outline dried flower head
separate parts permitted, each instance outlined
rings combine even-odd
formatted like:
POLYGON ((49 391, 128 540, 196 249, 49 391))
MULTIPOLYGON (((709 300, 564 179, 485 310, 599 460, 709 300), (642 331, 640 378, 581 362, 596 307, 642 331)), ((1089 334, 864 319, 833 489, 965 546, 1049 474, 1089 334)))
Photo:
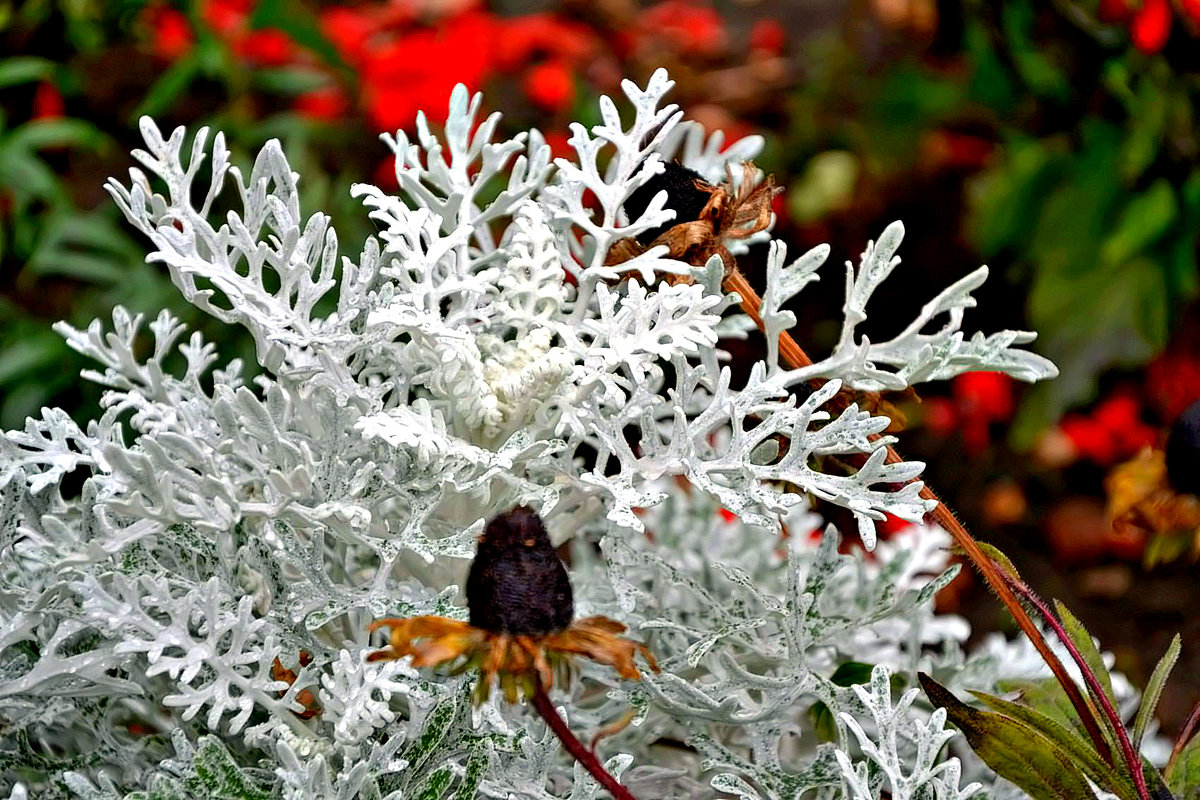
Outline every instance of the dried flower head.
POLYGON ((390 628, 388 647, 369 655, 371 661, 411 656, 414 667, 433 666, 457 660, 456 672, 476 668, 481 672, 475 695, 477 703, 487 699, 494 679, 498 679, 508 701, 516 702, 519 689, 529 696, 552 687, 556 671, 564 683, 570 656, 577 654, 614 667, 623 678, 636 681, 642 678, 633 658, 639 651, 656 672, 658 667, 646 646, 622 637, 625 625, 602 616, 573 621, 573 596, 565 566, 554 551, 539 515, 522 505, 491 519, 479 540, 466 585, 469 622, 434 616, 379 619, 369 629, 390 628))
POLYGON ((1193 552, 1200 552, 1200 497, 1173 489, 1169 476, 1170 452, 1146 447, 1134 458, 1115 467, 1104 481, 1108 496, 1108 513, 1115 533, 1141 541, 1149 537, 1159 537, 1180 542, 1186 550, 1189 543, 1193 552))
POLYGON ((553 548, 540 517, 531 508, 520 506, 491 520, 477 544, 477 552, 467 577, 466 590, 471 625, 489 632, 517 635, 543 635, 566 629, 573 618, 573 595, 566 569, 553 548))
POLYGON ((744 239, 770 226, 772 199, 783 190, 775 185, 770 175, 756 185, 758 170, 751 162, 742 163, 741 181, 735 181, 732 166, 726 165, 727 180, 719 185, 710 184, 697 172, 677 162, 667 162, 663 170, 631 193, 624 203, 625 212, 632 218, 642 216, 658 192, 667 192, 666 208, 676 211, 674 221, 644 232, 637 237, 617 241, 609 252, 606 263, 619 264, 657 245, 666 245, 672 258, 698 266, 702 265, 714 254, 721 256, 727 274, 735 268, 735 259, 723 243, 728 239, 744 239))

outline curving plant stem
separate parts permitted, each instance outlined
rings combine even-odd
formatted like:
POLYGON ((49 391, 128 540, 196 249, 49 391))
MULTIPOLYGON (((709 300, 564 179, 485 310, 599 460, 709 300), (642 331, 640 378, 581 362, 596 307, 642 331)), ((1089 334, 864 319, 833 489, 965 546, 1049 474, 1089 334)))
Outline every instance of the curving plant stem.
MULTIPOLYGON (((923 498, 937 503, 928 516, 949 533, 963 553, 979 572, 1034 645, 1066 693, 1098 752, 1108 764, 1113 764, 1113 756, 1087 702, 1059 659, 1006 581, 1002 572, 938 496, 926 484, 919 494, 923 498)), ((724 275, 723 290, 739 294, 741 308, 766 336, 766 330, 761 314, 761 298, 735 266, 724 275)), ((787 332, 783 330, 779 337, 779 354, 789 367, 795 369, 812 365, 812 360, 787 332)), ((903 461, 897 450, 888 446, 885 461, 890 464, 903 461)), ((876 434, 870 439, 877 440, 881 437, 876 434)))
POLYGON ((633 795, 606 770, 593 751, 587 748, 573 733, 560 715, 543 688, 539 685, 531 698, 532 705, 571 754, 612 796, 616 800, 636 800, 633 795))
POLYGON ((1096 676, 1057 617, 1045 602, 1026 584, 1001 566, 993 563, 1008 585, 1034 607, 1054 632, 1077 665, 1091 693, 1116 735, 1125 761, 1134 780, 1140 798, 1150 799, 1149 793, 1140 759, 1136 753, 1124 725, 1096 676))
POLYGON ((1169 777, 1176 761, 1200 724, 1200 701, 1191 710, 1178 737, 1173 746, 1172 752, 1165 769, 1165 774, 1169 777))

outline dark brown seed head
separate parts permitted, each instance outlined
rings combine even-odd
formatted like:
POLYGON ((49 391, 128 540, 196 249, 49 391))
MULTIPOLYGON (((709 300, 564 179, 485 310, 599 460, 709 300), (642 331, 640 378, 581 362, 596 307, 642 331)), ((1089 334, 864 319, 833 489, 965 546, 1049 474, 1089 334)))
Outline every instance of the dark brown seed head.
POLYGON ((497 516, 488 523, 477 545, 477 552, 467 577, 466 590, 471 626, 492 632, 519 635, 543 635, 566 629, 573 620, 573 594, 565 567, 553 548, 540 517, 527 506, 519 506, 497 516))
POLYGON ((636 238, 643 245, 648 245, 672 226, 698 219, 711 198, 716 187, 707 183, 699 173, 674 161, 664 163, 664 169, 630 194, 623 207, 630 220, 635 220, 643 214, 654 197, 661 191, 667 191, 667 199, 664 207, 675 211, 674 219, 640 234, 636 238))

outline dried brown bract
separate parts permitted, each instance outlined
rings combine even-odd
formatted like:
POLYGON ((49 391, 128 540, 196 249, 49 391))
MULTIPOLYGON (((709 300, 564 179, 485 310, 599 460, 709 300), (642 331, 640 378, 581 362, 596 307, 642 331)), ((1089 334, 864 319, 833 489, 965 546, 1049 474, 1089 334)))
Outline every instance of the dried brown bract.
MULTIPOLYGON (((664 170, 632 193, 623 206, 630 218, 639 217, 659 191, 667 192, 666 208, 676 211, 675 219, 665 225, 614 243, 606 258, 606 266, 619 265, 655 246, 666 245, 672 258, 700 267, 713 255, 721 255, 726 276, 736 268, 736 261, 724 244, 725 240, 746 238, 767 228, 770 223, 772 199, 782 191, 769 176, 757 185, 753 185, 759 171, 751 162, 743 163, 741 180, 735 183, 733 167, 727 165, 727 180, 719 185, 710 184, 698 173, 676 162, 666 163, 664 170)), ((688 281, 687 276, 667 276, 668 283, 688 281)))

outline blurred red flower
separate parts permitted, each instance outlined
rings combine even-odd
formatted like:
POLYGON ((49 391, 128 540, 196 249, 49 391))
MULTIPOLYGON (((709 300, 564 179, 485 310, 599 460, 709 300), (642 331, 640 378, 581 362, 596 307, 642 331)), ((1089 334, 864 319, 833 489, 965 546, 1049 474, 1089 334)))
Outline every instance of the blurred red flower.
POLYGON ((62 117, 64 112, 64 102, 61 94, 53 83, 43 81, 36 87, 33 99, 32 119, 50 119, 62 117))
POLYGON ((1145 447, 1154 445, 1160 436, 1158 430, 1142 421, 1140 402, 1133 396, 1121 393, 1105 399, 1089 415, 1069 414, 1060 422, 1059 429, 1067 436, 1079 457, 1102 466, 1110 465, 1119 460, 1129 458, 1145 447))
POLYGON ((242 36, 233 38, 231 46, 235 54, 240 58, 252 64, 271 67, 282 66, 292 62, 295 57, 295 46, 289 36, 280 30, 271 27, 252 31, 242 36))
POLYGON ((925 428, 936 436, 945 437, 953 433, 958 424, 958 413, 951 399, 940 397, 933 397, 922 400, 922 421, 925 428))
POLYGON ((1194 23, 1200 26, 1200 0, 1181 0, 1180 5, 1180 9, 1184 16, 1194 23))
POLYGON ((304 116, 320 120, 337 120, 344 115, 348 107, 348 100, 340 88, 335 86, 318 89, 301 94, 295 99, 293 107, 296 112, 304 116))
POLYGON ((1130 22, 1130 32, 1133 43, 1142 53, 1153 54, 1162 49, 1169 37, 1171 24, 1171 13, 1168 0, 1142 0, 1140 7, 1135 13, 1130 22))
POLYGON ((1146 391, 1147 395, 1165 422, 1171 423, 1193 402, 1200 399, 1200 358, 1185 352, 1167 352, 1150 364, 1147 370, 1146 391))
POLYGON ((437 28, 412 31, 366 51, 361 73, 363 84, 363 103, 373 124, 380 130, 394 130, 411 126, 418 110, 424 110, 433 121, 444 122, 448 97, 456 84, 462 83, 477 91, 492 71, 497 25, 493 16, 480 12, 468 12, 442 22, 437 28))
POLYGON ((980 372, 968 372, 958 376, 953 380, 953 394, 963 413, 968 416, 979 415, 991 421, 1006 421, 1011 417, 1015 409, 1012 387, 1012 378, 1000 372, 980 372))
POLYGON ((876 530, 880 537, 884 539, 890 538, 893 535, 910 527, 914 524, 897 516, 887 513, 884 520, 876 522, 876 530))
POLYGON ((194 44, 194 37, 186 15, 174 8, 159 6, 147 6, 143 13, 143 21, 150 30, 152 51, 157 57, 173 62, 187 53, 194 44))
POLYGON ((254 0, 204 0, 201 7, 201 16, 205 23, 216 33, 223 36, 230 36, 244 27, 253 8, 254 0))
POLYGON ((497 38, 495 50, 496 67, 501 70, 514 70, 524 64, 545 59, 556 59, 570 63, 579 63, 593 52, 597 44, 595 34, 586 26, 566 21, 548 13, 534 13, 504 20, 501 34, 497 38))
POLYGON ((1093 413, 1093 419, 1111 435, 1123 455, 1132 455, 1145 446, 1152 446, 1158 440, 1158 431, 1141 420, 1141 403, 1131 395, 1119 394, 1104 401, 1093 413))
POLYGON ((320 11, 320 27, 323 34, 333 45, 341 57, 352 65, 356 65, 362 61, 367 45, 379 30, 379 26, 370 13, 362 8, 331 7, 320 11))
POLYGON ((1097 18, 1102 22, 1109 24, 1125 22, 1133 15, 1135 8, 1131 0, 1100 0, 1097 9, 1097 18))
POLYGON ((546 143, 550 146, 552 155, 557 158, 565 158, 569 160, 573 159, 575 152, 569 143, 569 134, 559 131, 553 131, 549 132, 543 132, 543 136, 546 143))
POLYGON ((526 72, 523 82, 524 92, 534 104, 547 111, 560 113, 570 108, 575 96, 575 86, 572 72, 568 65, 560 60, 555 60, 533 66, 526 72))
POLYGON ((1013 414, 1015 407, 1012 389, 1012 379, 1002 373, 994 372, 972 372, 957 376, 954 380, 952 389, 964 443, 972 450, 978 450, 987 446, 990 438, 991 423, 1007 421, 1013 414))
POLYGON ((1116 461, 1116 444, 1103 427, 1087 417, 1072 414, 1065 416, 1058 427, 1067 436, 1079 457, 1100 465, 1108 465, 1116 461))
POLYGON ((639 26, 643 35, 664 38, 680 50, 692 54, 711 56, 721 52, 726 42, 726 33, 719 15, 712 7, 699 6, 685 0, 666 0, 647 9, 642 13, 639 26))
POLYGON ((394 155, 389 155, 379 163, 375 170, 373 182, 377 187, 385 191, 394 192, 398 190, 399 184, 396 174, 396 159, 394 155))
POLYGON ((749 36, 748 43, 751 50, 758 50, 774 55, 780 54, 784 49, 787 39, 787 35, 783 26, 776 20, 772 18, 764 18, 756 21, 752 27, 749 36))
POLYGON ((952 398, 928 398, 922 402, 924 426, 934 435, 947 436, 957 431, 971 451, 981 450, 989 444, 991 424, 1008 421, 1015 413, 1015 401, 1013 393, 1013 380, 1005 374, 997 372, 969 372, 952 379, 952 398))

